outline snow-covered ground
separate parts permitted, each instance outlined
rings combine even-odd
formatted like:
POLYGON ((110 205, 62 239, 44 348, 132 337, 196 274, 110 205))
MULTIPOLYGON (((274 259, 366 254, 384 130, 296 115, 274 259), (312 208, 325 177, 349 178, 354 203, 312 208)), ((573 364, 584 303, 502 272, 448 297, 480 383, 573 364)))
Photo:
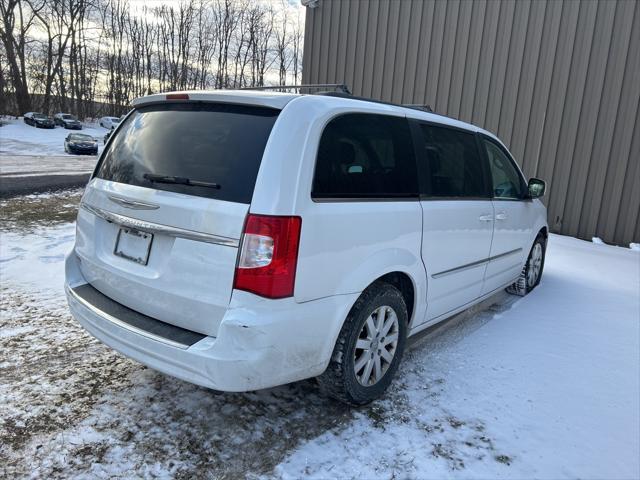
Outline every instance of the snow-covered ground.
POLYGON ((99 152, 103 149, 103 137, 109 131, 97 124, 83 124, 83 130, 68 130, 58 126, 53 129, 41 129, 25 124, 22 118, 17 119, 4 119, 3 124, 0 128, 0 155, 67 155, 64 150, 64 139, 71 132, 86 134, 92 136, 98 140, 99 152))
POLYGON ((397 380, 383 399, 361 409, 350 409, 320 396, 312 380, 256 393, 219 395, 147 369, 104 347, 85 333, 68 314, 62 292, 62 256, 72 247, 74 228, 71 220, 80 192, 0 201, 1 224, 0 251, 0 476, 164 477, 399 478, 563 478, 638 479, 640 473, 640 252, 552 235, 542 283, 531 295, 520 299, 504 294, 488 310, 467 312, 420 339, 406 355, 397 380))
POLYGON ((92 172, 97 162, 98 156, 81 155, 51 156, 45 157, 41 156, 19 155, 4 155, 0 154, 0 177, 13 178, 17 177, 79 174, 92 172))

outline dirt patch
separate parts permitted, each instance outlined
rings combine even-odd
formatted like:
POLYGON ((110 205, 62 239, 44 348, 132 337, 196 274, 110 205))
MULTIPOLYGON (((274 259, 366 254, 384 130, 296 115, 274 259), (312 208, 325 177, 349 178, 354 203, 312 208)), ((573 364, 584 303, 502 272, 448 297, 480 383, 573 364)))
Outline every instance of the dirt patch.
POLYGON ((3 231, 24 231, 28 232, 44 225, 72 222, 76 219, 78 206, 84 189, 74 189, 47 194, 24 196, 0 201, 0 222, 3 231))

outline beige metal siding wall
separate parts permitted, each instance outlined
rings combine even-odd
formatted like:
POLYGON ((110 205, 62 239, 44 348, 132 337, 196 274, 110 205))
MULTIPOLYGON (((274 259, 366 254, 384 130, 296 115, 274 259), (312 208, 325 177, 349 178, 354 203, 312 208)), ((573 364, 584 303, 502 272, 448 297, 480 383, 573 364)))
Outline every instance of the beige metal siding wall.
POLYGON ((354 94, 402 103, 430 104, 435 111, 479 125, 497 134, 506 143, 528 176, 537 176, 548 181, 549 224, 554 231, 588 239, 596 235, 607 241, 622 244, 640 240, 640 2, 629 0, 558 1, 358 0, 319 0, 319 8, 307 9, 304 54, 303 83, 346 83, 354 94))

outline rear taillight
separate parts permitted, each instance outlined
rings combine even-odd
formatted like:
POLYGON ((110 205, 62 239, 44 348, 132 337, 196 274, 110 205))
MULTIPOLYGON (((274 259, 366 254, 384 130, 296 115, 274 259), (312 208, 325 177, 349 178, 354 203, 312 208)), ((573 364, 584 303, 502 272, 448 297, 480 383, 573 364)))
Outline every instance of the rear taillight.
POLYGON ((301 218, 292 216, 270 216, 249 214, 245 226, 238 265, 235 276, 234 288, 247 291, 268 298, 281 298, 293 296, 301 225, 301 218))

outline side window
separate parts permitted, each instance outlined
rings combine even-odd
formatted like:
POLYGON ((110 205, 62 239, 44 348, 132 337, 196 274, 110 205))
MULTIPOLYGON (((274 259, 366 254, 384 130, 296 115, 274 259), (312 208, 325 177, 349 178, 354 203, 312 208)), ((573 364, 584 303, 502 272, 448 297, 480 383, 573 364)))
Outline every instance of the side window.
POLYGON ((419 124, 423 142, 418 148, 420 156, 418 160, 421 182, 421 193, 431 197, 489 197, 483 169, 483 163, 478 151, 476 139, 474 134, 455 129, 424 124, 419 124))
POLYGON ((521 176, 511 161, 504 152, 498 145, 491 141, 483 139, 483 143, 486 151, 492 180, 492 189, 494 198, 501 199, 521 199, 524 195, 524 186, 521 176))
POLYGON ((320 140, 317 157, 312 192, 312 198, 397 198, 418 196, 416 168, 413 147, 408 122, 405 118, 371 114, 346 114, 331 120, 325 128, 320 140))

